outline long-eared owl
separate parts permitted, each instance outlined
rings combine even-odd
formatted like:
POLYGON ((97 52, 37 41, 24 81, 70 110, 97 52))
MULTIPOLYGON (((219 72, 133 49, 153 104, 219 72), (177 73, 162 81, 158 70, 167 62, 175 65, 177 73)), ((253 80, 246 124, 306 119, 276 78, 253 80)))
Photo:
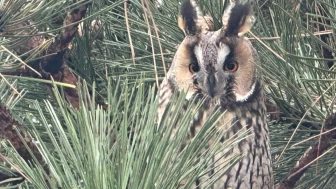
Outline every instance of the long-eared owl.
MULTIPOLYGON (((229 130, 228 134, 232 136, 240 130, 249 130, 249 135, 233 148, 233 152, 239 152, 243 153, 242 159, 231 168, 214 184, 212 188, 251 189, 268 189, 273 188, 272 165, 268 127, 266 117, 265 96, 263 90, 263 84, 258 70, 259 60, 256 51, 249 40, 244 36, 252 27, 254 20, 250 5, 246 3, 233 2, 225 10, 222 17, 222 26, 219 30, 214 31, 211 17, 205 16, 195 0, 185 0, 182 4, 178 21, 179 26, 186 36, 179 46, 167 75, 160 87, 159 102, 159 120, 174 90, 187 92, 186 98, 190 99, 197 96, 205 99, 204 104, 197 115, 191 122, 190 128, 196 132, 205 121, 211 109, 217 107, 226 112, 222 119, 217 123, 216 127, 229 130)), ((224 157, 215 157, 219 160, 224 157)), ((223 140, 230 137, 226 135, 223 140)))

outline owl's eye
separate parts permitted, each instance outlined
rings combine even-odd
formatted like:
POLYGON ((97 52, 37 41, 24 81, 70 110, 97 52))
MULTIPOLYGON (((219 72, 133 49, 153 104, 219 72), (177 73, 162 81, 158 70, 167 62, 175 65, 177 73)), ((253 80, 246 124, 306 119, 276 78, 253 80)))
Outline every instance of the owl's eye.
POLYGON ((200 69, 198 64, 196 63, 193 63, 189 64, 189 70, 191 73, 198 72, 200 69))
POLYGON ((237 71, 238 67, 238 66, 237 62, 233 61, 231 61, 227 63, 224 65, 224 70, 229 72, 233 72, 237 71))

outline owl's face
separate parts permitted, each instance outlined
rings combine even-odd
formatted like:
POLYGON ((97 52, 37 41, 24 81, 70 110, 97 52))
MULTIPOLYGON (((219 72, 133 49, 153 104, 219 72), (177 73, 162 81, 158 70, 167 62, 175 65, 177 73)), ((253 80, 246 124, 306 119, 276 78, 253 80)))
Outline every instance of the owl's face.
POLYGON ((179 20, 179 25, 186 34, 185 38, 178 48, 170 71, 172 72, 178 88, 187 92, 187 98, 199 95, 217 104, 227 103, 242 102, 248 101, 251 96, 255 93, 258 82, 258 75, 255 64, 258 60, 255 51, 248 39, 242 36, 246 32, 250 29, 254 18, 250 14, 250 9, 248 5, 232 5, 223 16, 223 27, 217 31, 211 31, 212 27, 209 23, 210 20, 204 19, 199 8, 194 7, 198 5, 193 1, 186 1, 182 6, 181 13, 179 20))

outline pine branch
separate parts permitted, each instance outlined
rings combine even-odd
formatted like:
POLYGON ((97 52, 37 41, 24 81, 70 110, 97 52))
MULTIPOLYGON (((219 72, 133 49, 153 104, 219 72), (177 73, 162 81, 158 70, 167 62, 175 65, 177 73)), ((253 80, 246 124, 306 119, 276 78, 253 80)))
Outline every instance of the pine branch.
MULTIPOLYGON (((49 79, 53 78, 55 81, 64 82, 70 84, 76 85, 78 80, 76 76, 66 64, 66 59, 68 48, 71 42, 77 33, 79 24, 82 19, 85 15, 88 7, 90 5, 89 1, 82 1, 84 2, 70 12, 69 12, 64 20, 62 28, 59 34, 54 38, 52 43, 44 50, 38 55, 43 58, 35 61, 30 64, 35 70, 28 69, 24 69, 24 67, 19 68, 13 71, 4 73, 2 74, 9 75, 22 75, 26 76, 39 77, 36 73, 36 71, 41 75, 43 79, 49 79)), ((16 49, 15 51, 20 54, 30 51, 44 43, 44 40, 36 40, 36 38, 40 39, 42 36, 33 36, 25 43, 28 48, 21 52, 16 49)), ((76 89, 67 88, 63 91, 65 91, 65 95, 67 99, 72 105, 74 108, 78 107, 78 95, 76 89)))
MULTIPOLYGON (((89 4, 87 1, 75 9, 67 14, 63 24, 63 28, 53 41, 39 56, 46 57, 32 63, 32 67, 40 73, 43 78, 48 79, 52 78, 57 81, 73 84, 77 84, 77 78, 66 64, 66 52, 70 43, 77 33, 79 21, 84 17, 89 4)), ((20 135, 22 136, 25 142, 38 160, 42 164, 43 159, 32 139, 24 130, 22 126, 16 121, 12 117, 7 108, 0 104, 0 137, 10 141, 11 143, 25 161, 32 161, 33 158, 22 141, 20 135)), ((16 53, 21 54, 29 51, 39 46, 43 43, 43 40, 36 40, 36 38, 40 39, 42 36, 33 36, 27 40, 25 44, 28 49, 21 51, 23 49, 13 49, 16 53)), ((75 89, 66 88, 64 91, 68 100, 74 107, 78 107, 78 95, 75 89)), ((13 72, 5 74, 18 75, 23 75, 35 77, 39 76, 31 70, 22 68, 18 68, 13 72)), ((10 176, 0 173, 0 180, 4 180, 10 178, 19 176, 17 175, 10 176)))
POLYGON ((332 114, 332 115, 328 117, 325 121, 325 125, 323 131, 324 135, 320 135, 322 136, 311 146, 310 146, 297 162, 295 166, 291 171, 275 188, 278 189, 291 189, 295 187, 295 185, 300 179, 305 172, 309 167, 312 162, 316 160, 319 156, 320 155, 330 147, 330 143, 332 139, 336 137, 336 130, 334 130, 330 131, 330 130, 335 128, 336 126, 336 114, 332 114))

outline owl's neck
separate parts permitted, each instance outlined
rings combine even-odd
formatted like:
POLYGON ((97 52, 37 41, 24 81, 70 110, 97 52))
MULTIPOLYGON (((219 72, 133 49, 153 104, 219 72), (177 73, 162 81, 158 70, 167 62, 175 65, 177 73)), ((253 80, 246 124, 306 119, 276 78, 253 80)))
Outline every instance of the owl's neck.
MULTIPOLYGON (((220 120, 217 124, 217 127, 219 130, 228 131, 228 136, 224 138, 228 138, 234 135, 241 129, 246 130, 250 130, 249 134, 256 136, 258 140, 257 142, 264 136, 268 136, 268 130, 266 114, 266 109, 263 94, 260 93, 254 100, 245 103, 241 103, 223 107, 220 107, 224 113, 224 114, 220 120)), ((216 106, 218 109, 218 103, 214 102, 209 102, 211 103, 204 104, 203 108, 201 108, 198 114, 194 118, 193 122, 192 127, 201 127, 206 120, 209 115, 208 115, 216 106)))
MULTIPOLYGON (((233 136, 239 131, 247 131, 250 136, 245 139, 251 143, 255 143, 255 145, 261 146, 269 145, 268 132, 268 128, 266 116, 265 97, 260 81, 258 81, 254 90, 248 98, 244 101, 235 101, 234 98, 227 97, 218 99, 206 99, 197 115, 196 114, 192 123, 191 132, 192 135, 196 134, 199 129, 203 124, 209 116, 214 109, 220 108, 222 112, 226 112, 217 124, 218 129, 226 132, 225 137, 224 135, 223 140, 228 139, 233 136)), ((196 97, 200 100, 204 97, 201 95, 196 97)))
POLYGON ((257 144, 258 143, 264 143, 265 138, 266 136, 268 141, 268 127, 266 114, 266 109, 263 97, 259 96, 255 101, 242 105, 230 108, 227 110, 228 114, 231 114, 231 119, 230 124, 231 122, 230 128, 231 126, 230 132, 233 134, 237 133, 240 129, 249 130, 249 134, 256 140, 253 141, 257 144))

